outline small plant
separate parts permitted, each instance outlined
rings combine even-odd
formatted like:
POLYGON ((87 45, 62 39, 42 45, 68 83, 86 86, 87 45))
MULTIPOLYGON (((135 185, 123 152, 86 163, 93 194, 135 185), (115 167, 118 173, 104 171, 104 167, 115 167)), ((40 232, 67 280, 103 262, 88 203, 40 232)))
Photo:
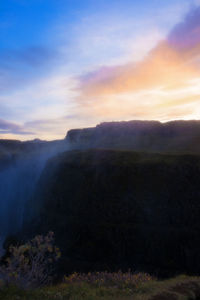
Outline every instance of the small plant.
POLYGON ((0 279, 6 284, 12 284, 24 289, 37 287, 42 286, 47 284, 51 281, 52 269, 53 262, 55 262, 60 256, 60 252, 58 248, 54 246, 54 232, 50 232, 45 236, 39 235, 29 241, 25 244, 18 246, 9 246, 9 256, 6 260, 6 264, 1 266, 0 267, 0 279))
POLYGON ((142 283, 149 281, 153 279, 149 274, 143 273, 132 273, 129 271, 125 273, 124 273, 120 271, 114 273, 104 272, 97 272, 85 274, 75 273, 67 277, 66 275, 64 278, 64 282, 71 283, 87 283, 95 286, 114 287, 121 289, 128 289, 128 288, 132 289, 136 288, 142 283))

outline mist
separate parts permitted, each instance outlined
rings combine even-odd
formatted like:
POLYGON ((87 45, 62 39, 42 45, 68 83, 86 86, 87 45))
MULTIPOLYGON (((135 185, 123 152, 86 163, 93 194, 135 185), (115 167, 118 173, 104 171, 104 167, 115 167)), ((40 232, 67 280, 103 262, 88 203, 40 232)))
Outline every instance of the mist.
POLYGON ((3 149, 2 151, 7 154, 7 157, 15 157, 7 166, 0 170, 0 244, 2 245, 6 237, 13 235, 20 231, 23 223, 25 207, 28 201, 30 201, 34 193, 39 179, 48 159, 64 151, 68 150, 68 146, 67 142, 63 140, 64 141, 46 142, 29 142, 21 143, 23 149, 18 150, 17 154, 13 154, 10 149, 3 149))

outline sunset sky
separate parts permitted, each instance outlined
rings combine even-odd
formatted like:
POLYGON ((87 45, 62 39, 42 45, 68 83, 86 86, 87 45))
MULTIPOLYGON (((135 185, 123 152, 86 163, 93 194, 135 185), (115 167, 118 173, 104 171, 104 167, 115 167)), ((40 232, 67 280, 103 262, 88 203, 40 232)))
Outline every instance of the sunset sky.
POLYGON ((104 121, 129 120, 139 119, 144 120, 156 120, 165 121, 179 119, 200 119, 200 0, 75 0, 0 0, 0 138, 11 138, 24 140, 37 138, 46 139, 62 139, 70 128, 90 127, 104 121))

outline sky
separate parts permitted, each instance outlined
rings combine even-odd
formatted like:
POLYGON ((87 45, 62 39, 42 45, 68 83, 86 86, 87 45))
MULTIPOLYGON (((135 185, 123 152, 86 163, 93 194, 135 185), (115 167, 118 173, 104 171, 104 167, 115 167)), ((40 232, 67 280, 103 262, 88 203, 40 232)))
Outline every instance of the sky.
POLYGON ((57 0, 0 0, 0 138, 27 140, 38 138, 48 140, 64 138, 68 130, 74 128, 90 127, 105 121, 138 120, 158 120, 162 122, 180 119, 200 119, 200 0, 57 0))

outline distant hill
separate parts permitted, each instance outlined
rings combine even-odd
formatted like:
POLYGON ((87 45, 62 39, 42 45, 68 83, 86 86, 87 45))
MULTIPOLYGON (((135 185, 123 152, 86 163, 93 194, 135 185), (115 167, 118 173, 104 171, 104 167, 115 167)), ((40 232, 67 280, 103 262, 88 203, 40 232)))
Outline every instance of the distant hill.
POLYGON ((69 131, 66 138, 75 149, 99 148, 116 149, 122 149, 138 151, 178 153, 194 153, 196 154, 200 153, 200 121, 174 121, 165 123, 161 123, 157 121, 130 121, 126 122, 113 122, 103 123, 93 128, 79 129, 74 129, 69 131))
POLYGON ((0 139, 0 151, 16 153, 22 151, 29 151, 29 152, 42 149, 47 148, 51 146, 59 145, 64 142, 63 140, 47 141, 42 140, 38 139, 27 141, 14 140, 6 139, 0 139))
POLYGON ((18 140, 0 139, 0 170, 4 169, 11 164, 15 163, 19 158, 22 159, 32 154, 40 156, 41 154, 46 152, 47 153, 51 152, 55 153, 60 152, 60 149, 66 149, 66 140, 44 141, 37 139, 29 141, 25 141, 23 142, 18 140))

